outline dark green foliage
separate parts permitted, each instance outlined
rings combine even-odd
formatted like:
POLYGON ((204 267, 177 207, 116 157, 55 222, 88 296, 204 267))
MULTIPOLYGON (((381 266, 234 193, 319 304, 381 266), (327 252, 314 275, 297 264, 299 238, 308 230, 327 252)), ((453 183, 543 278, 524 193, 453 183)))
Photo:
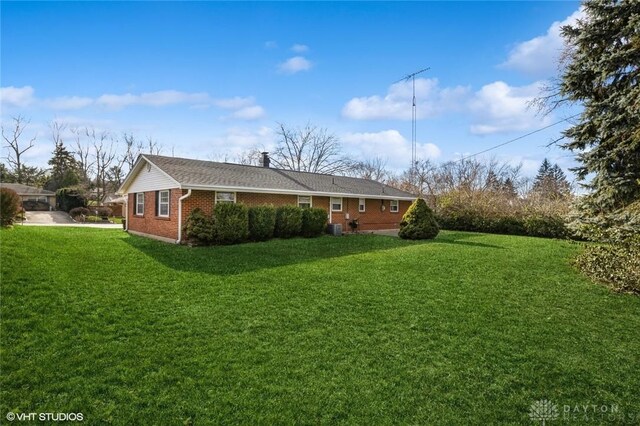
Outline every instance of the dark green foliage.
POLYGON ((585 18, 562 28, 562 34, 570 48, 567 63, 563 70, 559 86, 560 96, 559 102, 581 103, 583 110, 576 124, 563 132, 570 141, 563 146, 576 154, 579 165, 575 170, 580 180, 591 179, 586 186, 592 192, 582 197, 579 208, 583 222, 588 222, 600 215, 620 209, 640 199, 640 114, 638 108, 640 104, 640 45, 638 34, 640 23, 640 1, 605 1, 588 0, 583 3, 585 18))
POLYGON ((209 244, 214 240, 214 231, 213 218, 207 215, 199 208, 195 208, 188 215, 184 225, 184 233, 189 242, 192 244, 200 245, 209 244))
POLYGON ((70 210, 69 213, 70 216, 75 219, 77 217, 82 215, 87 216, 90 214, 90 210, 88 208, 82 207, 77 207, 70 210))
POLYGON ((524 225, 527 235, 531 236, 551 238, 565 238, 567 235, 567 229, 563 218, 555 216, 536 216, 525 217, 524 221, 524 225))
POLYGON ((214 243, 219 244, 235 244, 243 242, 247 240, 249 233, 248 209, 244 204, 228 203, 217 203, 213 211, 214 234, 214 243))
POLYGON ((545 158, 539 169, 533 184, 532 192, 537 195, 547 199, 558 199, 565 198, 570 196, 570 185, 562 169, 556 164, 552 164, 545 158))
POLYGON ((56 199, 59 209, 68 212, 72 209, 76 207, 84 207, 86 204, 86 200, 79 189, 75 188, 61 188, 56 191, 56 199))
POLYGON ((326 231, 327 222, 328 220, 326 211, 321 208, 309 208, 307 209, 303 209, 302 216, 302 221, 301 234, 305 237, 317 237, 323 235, 326 231))
POLYGON ((439 228, 432 210, 427 205, 424 199, 418 197, 412 204, 404 215, 400 224, 399 237, 405 239, 417 240, 426 239, 434 239, 438 234, 439 228))
POLYGON ((586 274, 594 279, 612 285, 616 290, 634 292, 640 294, 640 237, 636 237, 619 244, 602 244, 586 246, 584 251, 580 254, 576 260, 577 266, 586 274))
POLYGON ((275 225, 276 211, 275 207, 266 205, 262 206, 250 207, 248 213, 249 239, 256 241, 265 241, 273 238, 275 225))
POLYGON ((289 238, 301 235, 303 209, 296 206, 287 205, 276 208, 276 218, 274 236, 280 238, 289 238))
POLYGON ((51 175, 45 185, 45 189, 52 191, 56 191, 60 188, 65 188, 74 186, 79 184, 81 180, 79 170, 79 166, 72 153, 70 153, 61 141, 56 143, 52 158, 50 159, 48 163, 51 167, 51 175))
POLYGON ((20 198, 16 192, 8 188, 0 188, 0 226, 4 227, 12 225, 15 217, 18 213, 20 209, 20 198))

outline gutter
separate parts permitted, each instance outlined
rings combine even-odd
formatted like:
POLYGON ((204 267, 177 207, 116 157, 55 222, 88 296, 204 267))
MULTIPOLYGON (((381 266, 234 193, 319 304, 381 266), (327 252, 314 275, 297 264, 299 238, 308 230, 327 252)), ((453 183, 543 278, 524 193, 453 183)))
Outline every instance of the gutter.
POLYGON ((182 201, 190 197, 192 193, 192 189, 188 189, 188 192, 184 195, 179 198, 178 203, 178 238, 176 242, 176 244, 180 244, 182 240, 182 201))

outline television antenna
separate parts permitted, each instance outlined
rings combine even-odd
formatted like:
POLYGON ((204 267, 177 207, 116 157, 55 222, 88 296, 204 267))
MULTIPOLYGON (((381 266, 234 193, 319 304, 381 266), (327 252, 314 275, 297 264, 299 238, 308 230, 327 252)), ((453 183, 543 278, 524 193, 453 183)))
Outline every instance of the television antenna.
POLYGON ((412 81, 412 88, 413 92, 412 103, 412 136, 411 143, 412 141, 411 164, 411 170, 415 169, 417 158, 416 159, 417 153, 416 140, 417 128, 416 124, 417 118, 417 107, 415 89, 415 77, 420 74, 430 69, 430 67, 428 67, 409 74, 399 80, 397 80, 394 84, 402 81, 407 82, 410 80, 412 81))

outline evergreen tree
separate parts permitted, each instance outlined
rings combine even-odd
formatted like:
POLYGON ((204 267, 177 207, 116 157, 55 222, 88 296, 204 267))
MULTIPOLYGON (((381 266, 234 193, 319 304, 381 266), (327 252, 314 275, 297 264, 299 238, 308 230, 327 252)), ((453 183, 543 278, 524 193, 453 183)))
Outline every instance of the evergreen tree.
POLYGON ((587 222, 590 216, 609 213, 629 205, 640 198, 640 30, 640 2, 636 0, 606 1, 586 0, 583 5, 586 17, 562 28, 562 33, 568 45, 567 64, 562 74, 559 89, 560 100, 556 104, 565 101, 581 103, 584 109, 577 124, 563 132, 570 141, 563 146, 575 153, 580 164, 575 170, 579 180, 585 180, 588 174, 594 178, 585 186, 592 191, 582 199, 580 210, 586 216, 582 219, 587 222))
POLYGON ((567 197, 570 192, 570 186, 562 169, 556 164, 552 164, 545 158, 539 169, 534 182, 532 190, 535 194, 548 199, 555 199, 567 197))
POLYGON ((53 153, 53 156, 48 163, 51 167, 51 172, 50 177, 44 187, 49 190, 54 191, 60 188, 72 187, 80 183, 81 179, 77 162, 71 153, 67 150, 62 141, 56 143, 53 153))

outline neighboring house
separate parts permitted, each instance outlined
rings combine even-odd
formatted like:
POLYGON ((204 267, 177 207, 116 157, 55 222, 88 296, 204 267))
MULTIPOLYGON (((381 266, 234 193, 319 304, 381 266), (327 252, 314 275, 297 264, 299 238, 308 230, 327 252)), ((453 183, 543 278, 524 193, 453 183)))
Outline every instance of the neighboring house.
POLYGON ((198 207, 210 215, 216 203, 243 203, 248 206, 270 204, 275 206, 292 205, 323 208, 327 211, 329 223, 342 225, 343 230, 347 230, 349 220, 358 218, 360 230, 398 229, 401 218, 415 198, 411 194, 371 180, 314 173, 299 172, 269 168, 269 160, 265 152, 264 167, 206 161, 151 155, 141 155, 117 192, 127 197, 126 216, 127 230, 132 233, 155 237, 162 240, 180 243, 182 239, 182 225, 191 211, 198 207))
POLYGON ((102 199, 102 205, 111 208, 112 212, 112 215, 116 217, 120 217, 124 216, 124 207, 126 203, 126 198, 124 195, 112 194, 106 194, 102 199))
POLYGON ((0 182, 0 187, 2 187, 14 190, 20 197, 25 210, 53 210, 56 204, 56 195, 54 192, 34 187, 21 184, 0 182))

